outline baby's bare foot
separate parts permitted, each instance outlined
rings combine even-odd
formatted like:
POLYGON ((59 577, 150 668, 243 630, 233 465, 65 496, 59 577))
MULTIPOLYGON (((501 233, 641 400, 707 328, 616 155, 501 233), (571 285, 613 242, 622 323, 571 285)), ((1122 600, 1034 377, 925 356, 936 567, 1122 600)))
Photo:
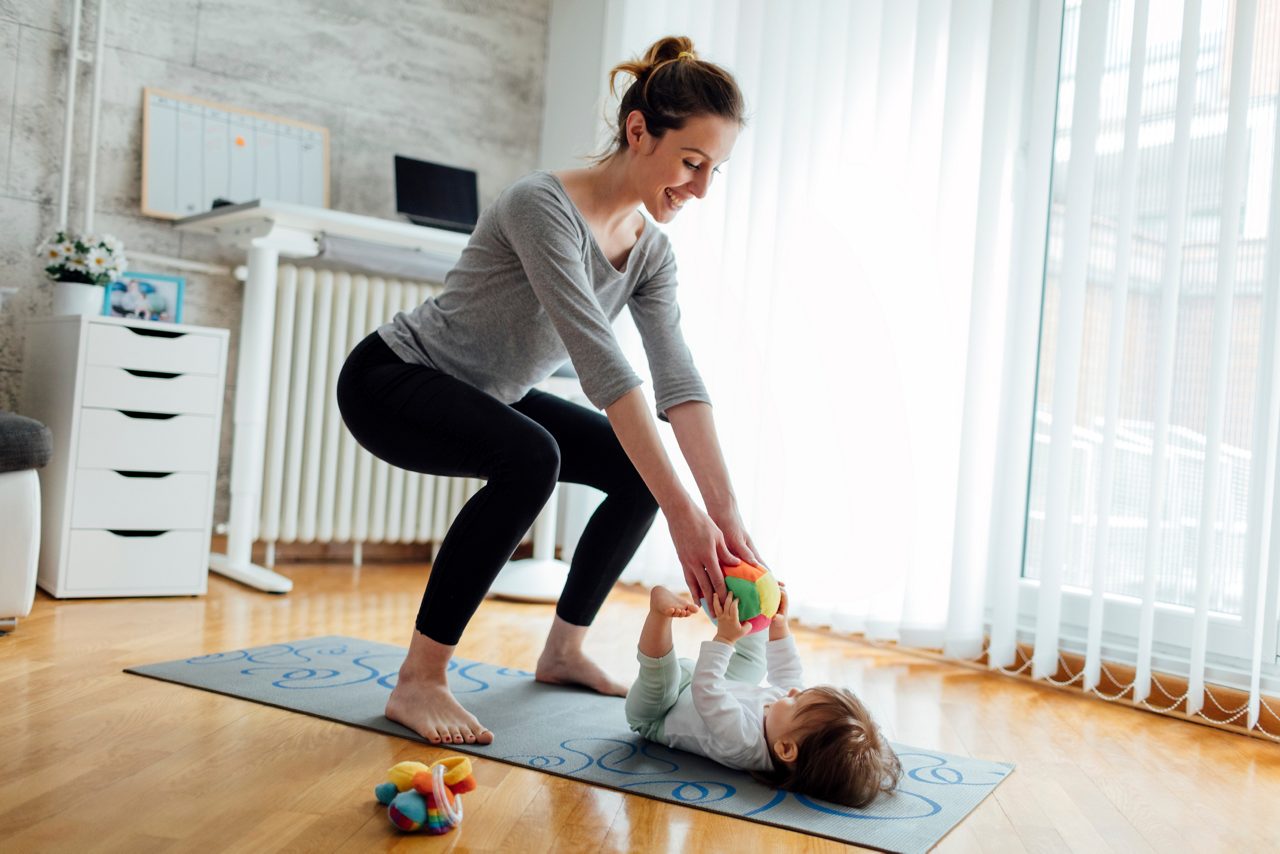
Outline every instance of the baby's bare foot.
POLYGON ((651 591, 650 603, 652 611, 660 615, 675 618, 683 618, 691 616, 699 611, 699 606, 686 599, 682 598, 672 591, 662 586, 656 586, 651 591))
POLYGON ((609 677, 607 673, 579 650, 570 650, 553 653, 545 649, 538 661, 535 674, 536 681, 554 684, 575 684, 584 686, 602 694, 623 697, 627 695, 627 687, 609 677))
POLYGON ((428 682, 399 680, 396 685, 384 711, 386 717, 411 729, 433 744, 466 743, 490 744, 493 740, 493 733, 482 725, 460 705, 446 686, 428 682))

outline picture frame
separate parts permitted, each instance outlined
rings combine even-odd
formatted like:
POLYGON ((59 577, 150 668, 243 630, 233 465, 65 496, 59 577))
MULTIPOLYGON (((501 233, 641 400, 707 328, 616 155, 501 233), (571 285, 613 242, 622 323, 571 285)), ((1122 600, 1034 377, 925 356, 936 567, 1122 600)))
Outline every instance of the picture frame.
POLYGON ((180 323, 182 319, 182 308, 185 285, 185 277, 143 272, 125 271, 119 279, 104 288, 102 314, 111 317, 141 319, 159 322, 180 323))

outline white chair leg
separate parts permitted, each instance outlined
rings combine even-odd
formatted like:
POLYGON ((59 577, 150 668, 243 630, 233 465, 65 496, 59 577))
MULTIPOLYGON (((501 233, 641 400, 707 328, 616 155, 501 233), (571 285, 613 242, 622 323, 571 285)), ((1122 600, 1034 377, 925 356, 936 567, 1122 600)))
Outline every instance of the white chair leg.
POLYGON ((15 631, 17 624, 17 618, 0 618, 0 633, 5 633, 15 631))

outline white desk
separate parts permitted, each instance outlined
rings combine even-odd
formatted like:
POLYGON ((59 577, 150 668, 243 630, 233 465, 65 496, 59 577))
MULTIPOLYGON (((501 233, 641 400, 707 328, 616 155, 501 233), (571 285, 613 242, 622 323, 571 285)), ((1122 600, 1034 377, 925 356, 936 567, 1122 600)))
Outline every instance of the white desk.
POLYGON ((375 242, 398 248, 414 248, 455 262, 470 237, 464 234, 296 204, 263 200, 220 208, 175 222, 175 227, 182 231, 217 235, 219 241, 246 251, 248 272, 241 323, 235 397, 227 554, 211 556, 211 570, 264 591, 284 593, 293 587, 288 578, 251 562, 252 542, 259 508, 267 422, 269 382, 276 300, 277 269, 280 258, 313 258, 319 253, 318 238, 325 234, 375 242))

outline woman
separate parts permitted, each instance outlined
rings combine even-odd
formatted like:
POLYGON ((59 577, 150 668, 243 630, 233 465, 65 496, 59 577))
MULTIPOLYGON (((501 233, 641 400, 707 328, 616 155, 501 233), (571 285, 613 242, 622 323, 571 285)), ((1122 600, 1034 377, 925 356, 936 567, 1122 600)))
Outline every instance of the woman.
POLYGON ((621 101, 613 146, 589 168, 530 174, 509 187, 486 209, 441 294, 379 328, 352 351, 338 381, 338 399, 346 424, 365 449, 393 465, 423 473, 488 480, 459 513, 437 552, 407 656, 384 714, 434 743, 490 743, 494 735, 458 704, 447 687, 446 670, 461 632, 559 481, 587 484, 607 493, 580 538, 535 675, 539 681, 583 685, 605 694, 627 693, 581 650, 586 629, 661 509, 667 521, 691 594, 707 598, 725 591, 721 566, 757 558, 741 519, 715 432, 709 399, 680 332, 674 256, 657 223, 671 222, 688 200, 705 196, 717 166, 728 158, 744 118, 742 96, 728 72, 696 58, 689 39, 669 37, 652 44, 642 61, 620 64, 610 73, 635 77, 621 101), (701 493, 705 511, 685 492, 666 455, 635 375, 616 342, 610 322, 628 304, 650 362, 659 417, 671 423, 701 493), (605 416, 532 388, 569 357, 588 398, 605 416))

